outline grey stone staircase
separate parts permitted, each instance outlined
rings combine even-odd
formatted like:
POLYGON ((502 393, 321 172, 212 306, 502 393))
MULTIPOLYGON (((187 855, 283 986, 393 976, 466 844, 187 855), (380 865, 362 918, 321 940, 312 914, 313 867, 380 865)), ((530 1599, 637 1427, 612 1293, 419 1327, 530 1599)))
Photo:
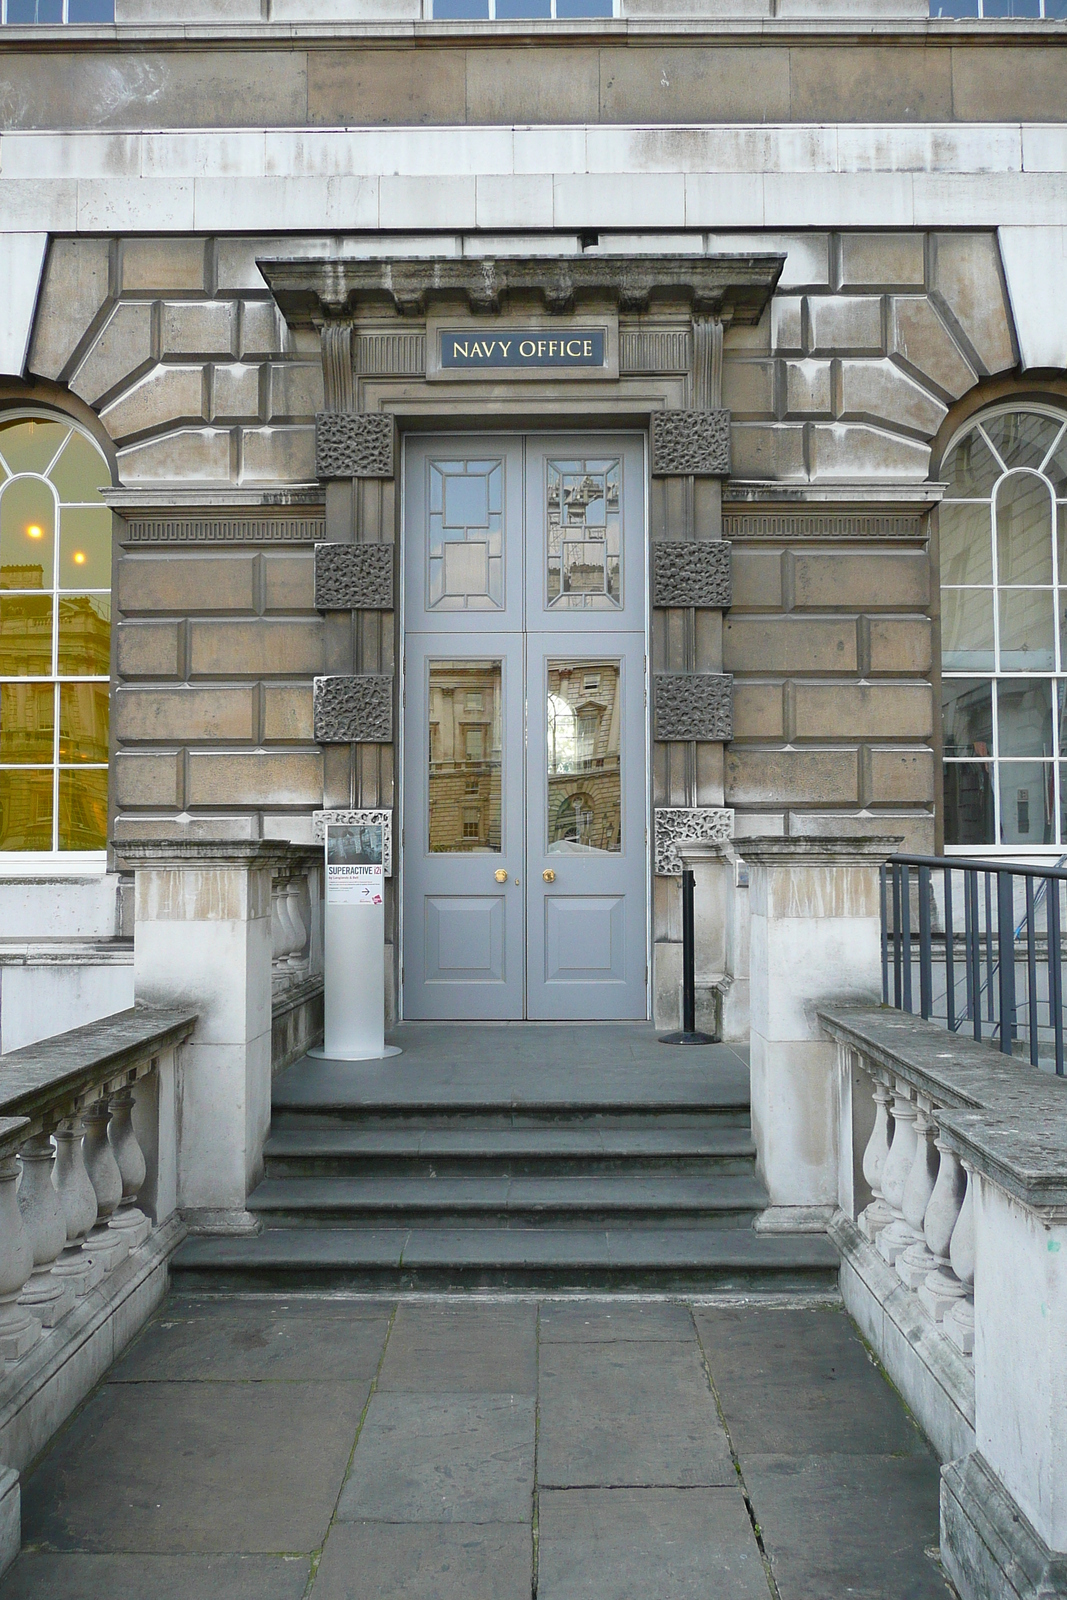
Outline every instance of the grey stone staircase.
POLYGON ((272 1129, 265 1151, 265 1176, 247 1203, 263 1229, 258 1235, 189 1238, 173 1259, 174 1280, 184 1288, 419 1290, 516 1289, 688 1291, 717 1290, 823 1291, 836 1281, 837 1255, 826 1237, 765 1234, 752 1227, 768 1199, 755 1171, 744 1061, 727 1047, 675 1052, 658 1045, 649 1030, 603 1028, 591 1059, 581 1060, 582 1030, 571 1030, 577 1054, 567 1059, 558 1039, 527 1029, 516 1050, 514 1032, 490 1028, 508 1047, 493 1058, 492 1041, 471 1028, 473 1052, 439 1028, 450 1048, 445 1062, 426 1051, 427 1034, 409 1029, 404 1066, 298 1062, 275 1085, 272 1129), (536 1051, 530 1074, 522 1072, 524 1047, 536 1051), (604 1044, 626 1045, 619 1061, 604 1044))

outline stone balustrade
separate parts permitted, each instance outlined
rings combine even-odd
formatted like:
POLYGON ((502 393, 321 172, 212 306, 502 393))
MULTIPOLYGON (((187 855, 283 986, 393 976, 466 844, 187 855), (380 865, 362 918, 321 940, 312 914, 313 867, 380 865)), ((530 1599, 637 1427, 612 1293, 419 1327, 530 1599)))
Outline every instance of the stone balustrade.
POLYGON ((322 850, 290 846, 287 860, 273 869, 271 884, 271 988, 275 998, 321 974, 322 960, 321 914, 322 894, 322 850))

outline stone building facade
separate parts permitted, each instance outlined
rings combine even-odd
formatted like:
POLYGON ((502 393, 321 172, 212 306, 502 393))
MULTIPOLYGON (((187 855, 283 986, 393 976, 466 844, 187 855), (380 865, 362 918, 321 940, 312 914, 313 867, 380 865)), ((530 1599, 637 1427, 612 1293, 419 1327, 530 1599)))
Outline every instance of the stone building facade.
MULTIPOLYGON (((1062 289, 1067 253, 1067 28, 1056 22, 932 20, 912 4, 628 6, 614 19, 444 22, 383 1, 322 20, 211 5, 179 27, 161 4, 102 25, 2 28, 0 254, 9 295, 0 335, 0 456, 5 422, 71 426, 107 468, 84 505, 113 515, 110 664, 81 688, 86 756, 63 756, 70 678, 59 656, 31 660, 35 586, 17 573, 23 516, 12 490, 0 622, 0 684, 12 742, 0 746, 4 870, 14 909, 7 939, 121 937, 122 842, 169 838, 283 839, 310 846, 324 811, 389 810, 397 848, 387 902, 391 1007, 407 1016, 402 883, 414 869, 410 752, 430 748, 428 728, 414 725, 407 639, 446 622, 413 616, 415 542, 428 537, 404 474, 413 441, 525 441, 585 462, 631 438, 644 465, 626 490, 642 569, 623 568, 644 642, 644 692, 631 671, 624 694, 648 705, 621 744, 644 802, 623 801, 643 861, 624 891, 646 954, 646 978, 626 1014, 672 1020, 680 975, 676 836, 828 835, 895 834, 923 852, 953 847, 1060 850, 1058 573, 1067 529, 1067 320, 1062 289), (1030 568, 1030 620, 1010 661, 1005 518, 993 538, 1001 573, 954 580, 951 661, 944 655, 939 511, 959 438, 988 418, 1015 416, 970 540, 1014 471, 1047 485, 1048 563, 1030 568), (942 707, 967 700, 942 671, 997 686, 997 731, 943 734, 942 707), (31 779, 18 678, 60 698, 31 779), (50 935, 25 906, 35 878, 67 873, 65 922, 50 935), (980 588, 1002 609, 987 649, 965 597, 980 588), (487 346, 511 336, 532 346, 527 366, 495 363, 487 346), (33 783, 54 796, 46 823, 19 821, 33 783), (1042 680, 1016 717, 1000 676, 1042 680), (119 908, 109 929, 98 908, 103 870, 119 908)), ((574 562, 571 646, 554 636, 555 665, 615 661, 603 526, 594 521, 574 562)), ((500 784, 486 740, 464 749, 458 854, 501 854, 500 784)), ((593 856, 586 798, 610 837, 606 732, 554 835, 593 856)), ((56 616, 82 608, 83 649, 97 658, 105 583, 81 593, 56 567, 56 616)), ((485 608, 447 614, 490 659, 485 608)), ((503 763, 543 760, 504 720, 503 763)), ((492 552, 465 525, 464 572, 492 552)), ((541 515, 528 468, 520 536, 541 515)), ((526 605, 536 610, 537 559, 526 546, 526 605)), ((1042 539, 1034 514, 1015 522, 1026 548, 1042 539)), ((518 630, 550 628, 548 599, 518 630)), ((57 498, 60 554, 74 515, 57 498)), ((601 1015, 587 996, 570 1014, 601 1015)), ((468 992, 454 1014, 480 1014, 468 992)))

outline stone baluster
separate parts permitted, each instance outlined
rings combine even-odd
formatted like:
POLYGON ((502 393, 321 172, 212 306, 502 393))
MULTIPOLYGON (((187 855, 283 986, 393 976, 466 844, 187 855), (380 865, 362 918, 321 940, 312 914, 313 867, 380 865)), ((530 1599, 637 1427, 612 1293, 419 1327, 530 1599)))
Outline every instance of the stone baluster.
POLYGON ((942 1325, 945 1334, 964 1355, 973 1355, 975 1319, 973 1292, 975 1265, 975 1226, 973 1192, 973 1173, 966 1163, 962 1163, 966 1174, 966 1192, 951 1240, 949 1255, 952 1270, 963 1287, 964 1293, 944 1315, 942 1325))
POLYGON ((18 1302, 34 1266, 33 1244, 24 1224, 17 1197, 20 1164, 14 1154, 0 1159, 0 1360, 17 1360, 32 1347, 41 1331, 41 1322, 18 1302))
POLYGON ((151 1231, 151 1222, 135 1203, 146 1176, 146 1163, 134 1130, 132 1118, 134 1096, 132 1088, 125 1088, 111 1096, 112 1118, 108 1134, 122 1182, 122 1197, 110 1221, 110 1228, 126 1240, 131 1250, 145 1242, 151 1231))
POLYGON ((297 933, 291 917, 289 892, 290 874, 278 873, 272 877, 271 894, 272 977, 275 983, 287 980, 290 972, 290 957, 296 945, 297 933))
POLYGON ((111 1115, 108 1099, 104 1097, 92 1105, 84 1114, 85 1133, 84 1148, 85 1167, 96 1196, 97 1218, 88 1240, 88 1249, 102 1260, 105 1272, 113 1270, 129 1252, 130 1244, 121 1231, 112 1229, 109 1224, 123 1196, 123 1180, 108 1133, 111 1115))
POLYGON ((55 1130, 56 1150, 55 1181, 66 1224, 67 1246, 53 1268, 55 1275, 68 1282, 76 1295, 83 1295, 100 1282, 104 1272, 104 1262, 89 1250, 86 1240, 97 1219, 97 1198, 85 1166, 82 1142, 82 1123, 78 1116, 61 1121, 55 1130))
POLYGON ((295 873, 289 880, 287 896, 287 908, 293 931, 293 944, 288 957, 289 966, 296 971, 302 971, 307 965, 305 950, 308 938, 308 929, 305 923, 303 912, 303 904, 307 883, 306 877, 295 873))
POLYGON ((887 1109, 891 1096, 888 1087, 880 1078, 873 1082, 873 1096, 875 1103, 875 1116, 874 1125, 862 1158, 862 1171, 874 1197, 858 1218, 859 1229, 873 1243, 882 1229, 892 1221, 892 1212, 884 1197, 882 1186, 885 1165, 889 1152, 890 1125, 887 1109))
POLYGON ((883 1195, 890 1208, 893 1220, 879 1234, 877 1244, 878 1251, 889 1264, 894 1265, 899 1254, 915 1241, 916 1234, 904 1219, 903 1210, 904 1191, 914 1163, 916 1144, 915 1123, 917 1108, 911 1099, 908 1085, 896 1079, 892 1099, 893 1136, 883 1173, 883 1195))
POLYGON ((952 1270, 949 1255, 951 1241, 963 1203, 965 1186, 965 1175, 956 1155, 938 1134, 934 1143, 940 1154, 937 1179, 927 1208, 924 1229, 926 1242, 935 1262, 935 1266, 918 1290, 920 1300, 935 1321, 941 1321, 945 1312, 967 1292, 952 1270))
POLYGON ((19 1208, 33 1251, 33 1271, 20 1296, 20 1304, 47 1327, 53 1326, 73 1307, 75 1295, 70 1283, 55 1275, 51 1269, 67 1243, 66 1221, 52 1177, 54 1154, 51 1135, 43 1132, 28 1140, 21 1149, 22 1178, 18 1193, 19 1208))
POLYGON ((936 1265, 934 1257, 928 1248, 924 1229, 926 1212, 935 1187, 938 1170, 938 1159, 932 1139, 934 1128, 930 1115, 932 1108, 929 1101, 919 1096, 915 1122, 916 1150, 911 1172, 905 1186, 902 1209, 904 1220, 917 1234, 917 1239, 896 1258, 897 1273, 908 1287, 917 1290, 936 1265))

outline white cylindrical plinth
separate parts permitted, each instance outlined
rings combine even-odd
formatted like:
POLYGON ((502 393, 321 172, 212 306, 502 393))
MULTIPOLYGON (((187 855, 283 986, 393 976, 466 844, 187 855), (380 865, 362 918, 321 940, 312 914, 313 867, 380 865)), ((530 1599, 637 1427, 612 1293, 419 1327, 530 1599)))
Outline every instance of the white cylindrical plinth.
POLYGON ((380 1059, 384 1054, 384 905, 326 905, 325 910, 325 1010, 323 1054, 327 1059, 346 1060, 380 1059))

